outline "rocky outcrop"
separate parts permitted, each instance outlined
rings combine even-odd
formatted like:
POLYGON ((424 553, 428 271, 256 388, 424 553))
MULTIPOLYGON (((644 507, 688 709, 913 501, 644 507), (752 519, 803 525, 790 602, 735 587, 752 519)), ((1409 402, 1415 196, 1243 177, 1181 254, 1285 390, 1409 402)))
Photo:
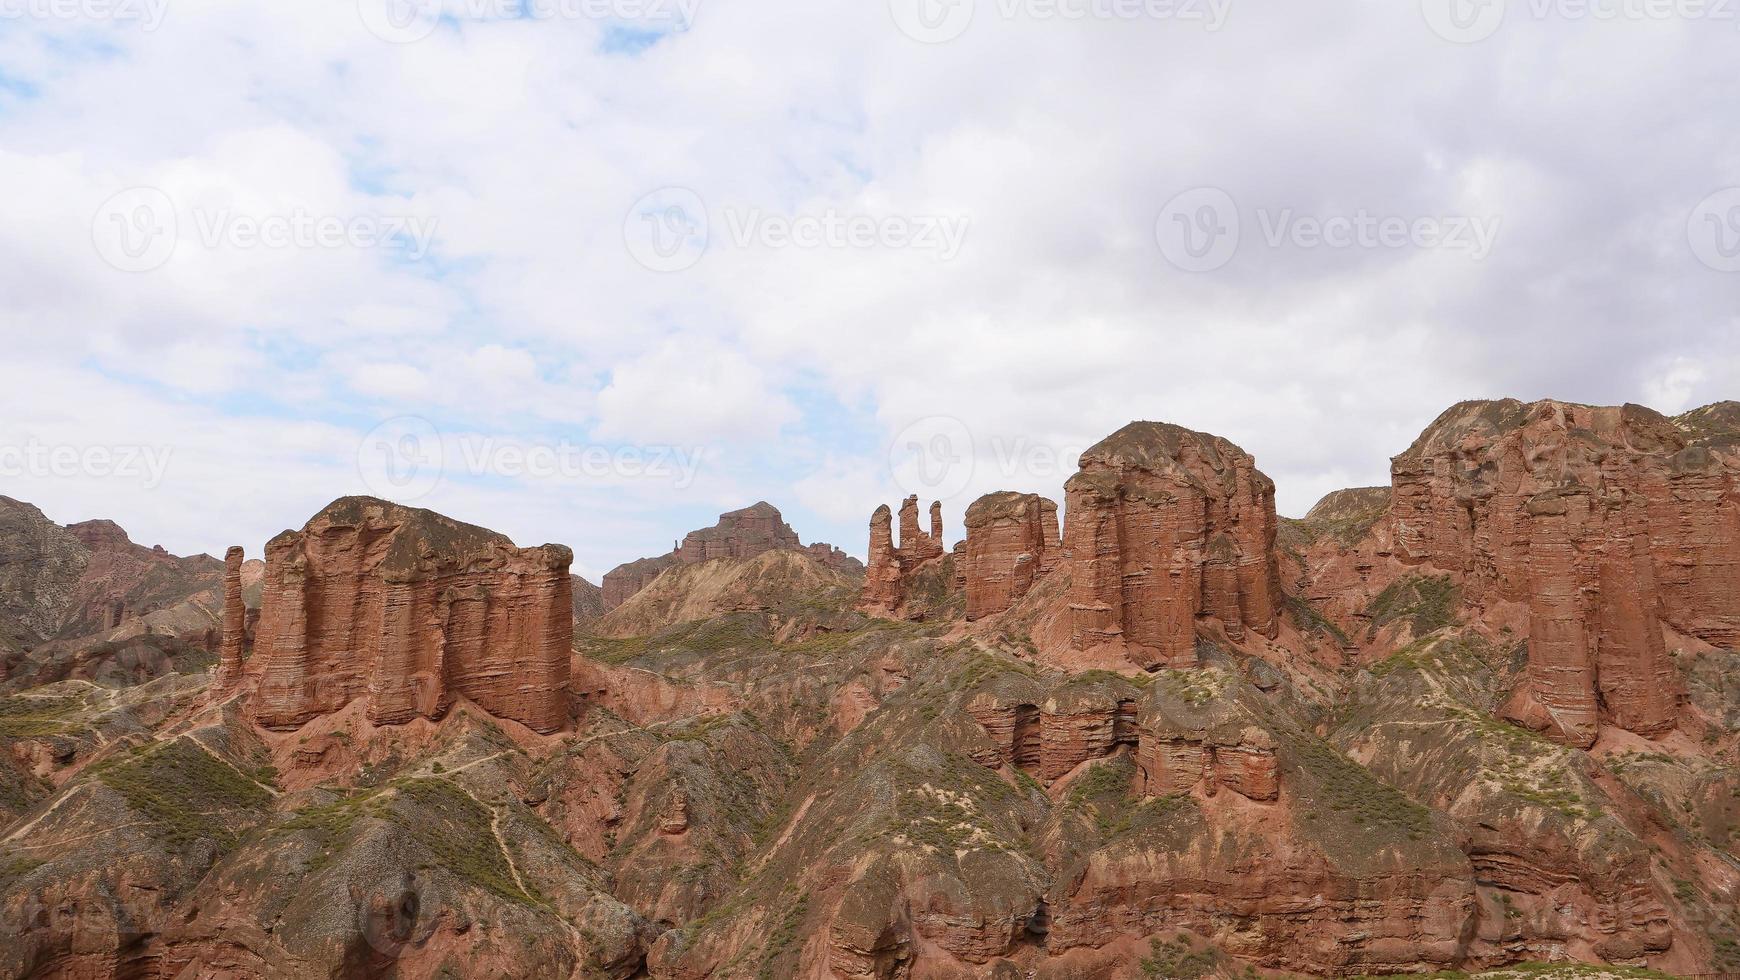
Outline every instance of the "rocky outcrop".
POLYGON ((1227 440, 1164 423, 1136 422, 1118 431, 1081 455, 1081 470, 1066 483, 1067 517, 1062 550, 1071 569, 1070 644, 1079 651, 1109 644, 1121 647, 1129 658, 1144 668, 1194 665, 1197 620, 1216 619, 1235 640, 1247 630, 1273 636, 1280 593, 1274 545, 1277 527, 1273 483, 1256 468, 1252 458, 1227 440))
POLYGON ((668 568, 695 564, 721 558, 748 559, 771 550, 802 550, 829 567, 848 574, 862 572, 862 564, 836 547, 820 542, 805 546, 777 508, 764 501, 743 509, 722 514, 714 527, 691 531, 666 555, 629 562, 614 568, 603 577, 603 612, 609 612, 643 589, 668 568))
POLYGON ((1459 576, 1466 601, 1478 608, 1516 602, 1527 607, 1528 677, 1502 712, 1515 721, 1576 745, 1591 745, 1603 723, 1652 736, 1675 725, 1678 697, 1676 675, 1664 644, 1661 623, 1721 646, 1740 641, 1740 508, 1735 469, 1697 431, 1640 406, 1607 407, 1505 400, 1462 403, 1443 414, 1406 452, 1392 460, 1394 499, 1391 518, 1396 556, 1406 564, 1431 565, 1459 576))
POLYGON ((577 575, 572 577, 573 602, 572 611, 577 628, 586 625, 596 620, 605 613, 602 588, 577 575))
MULTIPOLYGON (((59 527, 30 504, 0 496, 0 639, 0 645, 25 652, 49 641, 78 639, 113 630, 126 623, 174 606, 220 585, 224 565, 208 556, 177 557, 160 548, 135 545, 123 529, 110 520, 97 520, 59 527)), ((178 639, 206 641, 178 630, 178 639)), ((215 633, 207 647, 215 647, 215 633)))
POLYGON ((1056 565, 1063 553, 1058 536, 1057 506, 1052 500, 1033 494, 1001 492, 984 496, 968 507, 964 522, 966 530, 964 559, 956 566, 966 593, 966 616, 971 621, 1006 610, 1029 590, 1035 580, 1056 565))
POLYGON ((617 566, 603 576, 601 588, 603 611, 607 612, 615 608, 647 586, 666 569, 676 564, 674 553, 663 556, 640 559, 617 566))
POLYGON ((951 560, 946 573, 942 568, 945 552, 940 502, 933 502, 930 509, 930 533, 920 530, 918 500, 914 494, 903 501, 899 515, 900 537, 897 546, 892 535, 893 515, 885 504, 872 514, 870 526, 869 558, 858 608, 872 615, 899 617, 912 613, 922 618, 923 611, 908 608, 923 590, 918 581, 925 576, 941 576, 952 586, 956 571, 951 560))
POLYGON ((750 507, 722 514, 714 527, 690 531, 674 550, 678 563, 693 564, 719 558, 747 558, 773 549, 799 549, 803 547, 797 534, 783 521, 779 511, 767 502, 758 502, 750 507))
POLYGON ((316 515, 301 531, 286 531, 267 544, 263 607, 252 661, 255 718, 267 728, 292 728, 364 698, 369 719, 378 725, 442 717, 455 697, 465 697, 490 712, 546 734, 565 724, 572 629, 571 552, 558 544, 522 550, 502 535, 435 514, 370 498, 342 498, 316 515))
POLYGON ((229 548, 226 554, 221 637, 214 686, 220 692, 228 692, 241 681, 247 624, 247 610, 243 599, 242 570, 245 554, 244 549, 238 546, 229 548))
POLYGON ((588 631, 600 637, 648 636, 675 625, 738 613, 759 613, 776 633, 786 625, 802 626, 797 621, 813 619, 816 611, 842 604, 843 597, 850 596, 856 583, 845 574, 813 559, 806 551, 775 548, 747 560, 711 562, 676 567, 623 604, 589 625, 588 631))

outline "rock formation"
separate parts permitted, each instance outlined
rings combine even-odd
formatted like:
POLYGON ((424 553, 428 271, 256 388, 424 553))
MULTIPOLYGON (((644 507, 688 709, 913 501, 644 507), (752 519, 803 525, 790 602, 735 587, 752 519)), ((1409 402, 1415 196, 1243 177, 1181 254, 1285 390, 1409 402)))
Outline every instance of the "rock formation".
POLYGON ((244 549, 238 546, 229 548, 226 554, 221 638, 214 685, 219 692, 228 692, 242 679, 243 656, 247 624, 247 612, 242 593, 242 568, 244 560, 244 549))
POLYGON ((573 614, 577 627, 591 623, 604 614, 603 593, 601 587, 580 576, 572 576, 573 600, 573 614))
POLYGON ((255 677, 254 713, 267 728, 292 728, 361 698, 373 723, 390 724, 443 716, 456 695, 466 697, 488 711, 547 734, 565 722, 573 623, 569 549, 555 544, 521 550, 504 536, 426 511, 366 498, 341 498, 315 516, 300 532, 286 531, 267 544, 263 607, 250 674, 255 677))
POLYGON ((610 611, 647 586, 667 568, 676 564, 674 553, 662 556, 640 559, 620 565, 605 574, 602 580, 602 607, 605 612, 610 611))
POLYGON ((1052 500, 1033 494, 1001 492, 984 496, 968 507, 964 522, 966 533, 964 557, 956 571, 964 577, 967 619, 979 619, 1005 610, 1028 591, 1037 577, 1055 567, 1063 552, 1058 537, 1057 505, 1052 500))
POLYGON ((1662 623, 1721 646, 1740 641, 1740 497, 1736 496, 1736 471, 1687 428, 1642 406, 1596 407, 1549 401, 1529 403, 1507 400, 1461 403, 1440 416, 1406 452, 1392 460, 1394 499, 1391 517, 1395 551, 1401 562, 1449 571, 1459 577, 1466 601, 1479 608, 1507 602, 1527 606, 1528 680, 1503 711, 1511 719, 1577 745, 1592 745, 1603 722, 1649 736, 1674 727, 1678 700, 1676 674, 1663 642, 1662 623))
POLYGON ((1083 453, 1079 472, 1066 483, 1067 518, 1062 549, 1071 569, 1070 642, 1076 650, 1116 643, 1143 668, 1194 665, 1197 619, 1215 618, 1235 640, 1247 629, 1273 636, 1280 594, 1274 546, 1277 526, 1273 483, 1256 468, 1252 458, 1227 440, 1164 423, 1134 422, 1083 453))
MULTIPOLYGON (((872 615, 900 616, 905 614, 907 604, 919 590, 914 586, 922 573, 942 574, 941 566, 945 553, 940 501, 931 504, 929 534, 919 529, 918 498, 914 494, 903 501, 899 515, 900 535, 898 546, 894 541, 892 531, 893 515, 885 504, 873 513, 870 526, 869 557, 859 608, 872 615)), ((947 574, 951 585, 956 570, 951 567, 947 574)))
POLYGON ((834 569, 850 574, 863 570, 862 564, 836 547, 820 542, 805 546, 777 508, 764 501, 743 509, 724 513, 714 527, 691 531, 665 555, 641 559, 618 566, 603 577, 603 612, 609 612, 648 585, 668 568, 723 558, 747 559, 771 550, 801 550, 834 569))

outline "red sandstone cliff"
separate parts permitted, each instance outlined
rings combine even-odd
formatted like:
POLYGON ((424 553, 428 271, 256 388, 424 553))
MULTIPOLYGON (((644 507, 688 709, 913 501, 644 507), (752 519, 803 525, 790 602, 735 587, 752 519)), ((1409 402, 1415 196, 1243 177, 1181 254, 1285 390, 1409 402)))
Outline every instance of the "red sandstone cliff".
POLYGON ((242 547, 230 547, 226 554, 221 638, 217 665, 214 678, 214 687, 221 692, 228 692, 240 681, 243 668, 243 654, 247 628, 247 612, 243 598, 242 571, 245 553, 242 547))
POLYGON ((1058 535, 1057 505, 1052 500, 1033 494, 1001 492, 984 496, 968 507, 964 522, 966 533, 964 558, 961 563, 969 619, 977 619, 1006 610, 1027 592, 1040 575, 1051 570, 1061 558, 1062 550, 1058 535))
POLYGON ((316 515, 300 532, 286 531, 267 544, 262 616, 250 671, 254 679, 254 714, 261 725, 289 729, 363 697, 371 722, 389 724, 443 716, 455 696, 464 696, 489 711, 545 733, 561 728, 566 718, 569 663, 573 626, 569 549, 555 544, 522 550, 502 535, 421 510, 356 496, 339 500, 316 515))
POLYGON ((1072 577, 1069 604, 1070 645, 1079 650, 1116 644, 1140 667, 1187 666, 1195 664, 1195 629, 1198 618, 1216 618, 1236 640, 1246 628, 1272 637, 1281 596, 1274 544, 1277 526, 1273 483, 1255 467, 1253 458, 1227 440, 1166 423, 1134 422, 1083 453, 1080 471, 1066 483, 1067 513, 1062 549, 1072 577))
POLYGON ((1515 602, 1527 607, 1528 679, 1503 712, 1514 720, 1578 745, 1592 745, 1603 722, 1646 735, 1674 727, 1679 685, 1664 643, 1661 623, 1725 647, 1740 639, 1740 503, 1735 491, 1736 470, 1676 422, 1642 406, 1605 407, 1507 400, 1462 403, 1445 412, 1392 466, 1394 489, 1391 522, 1396 557, 1407 564, 1432 566, 1457 575, 1466 601, 1477 608, 1515 602))
POLYGON ((898 546, 893 542, 892 515, 887 505, 880 506, 871 517, 868 563, 858 609, 872 615, 921 619, 926 617, 940 595, 954 587, 956 570, 945 552, 940 502, 933 502, 930 509, 930 532, 920 530, 917 496, 910 496, 903 501, 899 515, 900 535, 898 546))

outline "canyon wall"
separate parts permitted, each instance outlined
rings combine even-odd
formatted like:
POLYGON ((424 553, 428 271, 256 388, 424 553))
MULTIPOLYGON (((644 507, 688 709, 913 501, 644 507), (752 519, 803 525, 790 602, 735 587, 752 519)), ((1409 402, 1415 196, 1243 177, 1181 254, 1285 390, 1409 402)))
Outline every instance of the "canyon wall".
POLYGON ((443 716, 455 696, 464 696, 488 711, 546 733, 562 728, 567 716, 569 660, 573 634, 571 552, 558 544, 520 550, 504 536, 426 511, 368 498, 343 498, 319 513, 299 532, 286 531, 267 544, 262 611, 251 668, 256 720, 268 728, 292 728, 361 698, 373 723, 390 724, 443 716))
POLYGON ((1599 407, 1563 403, 1504 400, 1461 403, 1444 413, 1393 465, 1391 532, 1397 559, 1457 574, 1467 603, 1478 610, 1507 602, 1527 607, 1528 680, 1503 711, 1506 717, 1576 745, 1591 745, 1603 723, 1650 736, 1675 726, 1679 684, 1663 638, 1662 623, 1722 647, 1740 642, 1740 504, 1736 496, 1736 470, 1724 453, 1693 429, 1641 406, 1599 407))

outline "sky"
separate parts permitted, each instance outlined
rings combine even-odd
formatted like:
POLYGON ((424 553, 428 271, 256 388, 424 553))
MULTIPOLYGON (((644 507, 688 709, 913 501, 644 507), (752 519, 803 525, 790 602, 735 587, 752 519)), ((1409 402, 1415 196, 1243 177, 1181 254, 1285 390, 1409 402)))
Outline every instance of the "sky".
POLYGON ((999 488, 1060 495, 1081 450, 1135 418, 1170 421, 1231 438, 1277 483, 1280 512, 1297 516, 1330 489, 1387 483, 1388 461, 1451 403, 1484 396, 1643 403, 1670 414, 1740 394, 1740 4, 1722 0, 654 0, 0 0, 0 493, 35 503, 60 523, 104 516, 176 554, 260 546, 341 495, 372 492, 498 529, 522 544, 566 543, 590 579, 760 498, 778 505, 801 535, 864 554, 870 511, 912 493, 942 501, 951 542, 972 499, 999 488))

